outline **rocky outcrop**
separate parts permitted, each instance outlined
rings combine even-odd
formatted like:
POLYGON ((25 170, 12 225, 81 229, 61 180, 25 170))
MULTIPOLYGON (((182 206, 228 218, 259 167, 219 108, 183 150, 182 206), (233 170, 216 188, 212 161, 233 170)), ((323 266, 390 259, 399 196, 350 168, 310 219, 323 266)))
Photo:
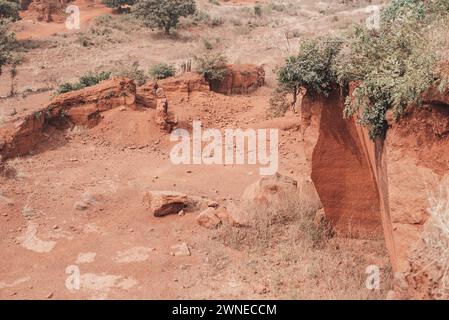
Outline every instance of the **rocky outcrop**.
POLYGON ((310 164, 310 174, 324 208, 326 215, 334 226, 336 231, 346 236, 373 238, 379 238, 383 236, 382 222, 378 189, 378 183, 372 172, 370 157, 374 156, 374 150, 371 150, 368 137, 358 125, 354 119, 343 119, 344 98, 340 90, 335 90, 327 97, 318 97, 314 99, 307 97, 303 100, 302 113, 302 118, 305 152, 310 164))
POLYGON ((366 238, 384 236, 393 267, 396 272, 406 272, 410 269, 409 258, 422 233, 423 227, 428 218, 429 194, 437 189, 441 182, 448 177, 449 159, 449 95, 432 88, 423 95, 424 106, 411 108, 396 121, 387 115, 390 127, 384 140, 373 141, 369 139, 366 129, 358 124, 356 119, 343 119, 342 112, 344 100, 341 92, 335 91, 328 97, 321 97, 314 100, 306 97, 302 106, 302 123, 306 156, 310 161, 310 173, 319 195, 326 215, 334 224, 339 231, 348 235, 366 238))
POLYGON ((136 86, 132 80, 125 78, 112 78, 112 79, 104 81, 96 85, 79 90, 66 93, 56 96, 50 103, 47 109, 51 117, 61 116, 68 117, 71 122, 82 125, 89 125, 96 124, 99 113, 121 106, 134 106, 136 99, 136 86))
POLYGON ((39 143, 47 137, 46 130, 53 125, 58 125, 62 123, 70 123, 73 125, 92 126, 98 123, 101 112, 120 106, 134 106, 136 89, 133 81, 125 78, 114 78, 109 80, 104 81, 97 85, 59 95, 52 100, 49 105, 37 111, 25 114, 6 123, 0 127, 0 156, 4 159, 27 154, 39 143))
POLYGON ((45 112, 36 112, 26 115, 4 124, 0 128, 0 162, 9 158, 26 154, 36 146, 40 142, 44 139, 44 129, 46 118, 45 112))
POLYGON ((175 94, 179 96, 188 100, 192 92, 209 92, 209 86, 202 76, 196 73, 191 72, 187 72, 177 77, 172 77, 158 81, 158 86, 164 89, 167 94, 175 94))
POLYGON ((251 64, 234 64, 232 65, 228 65, 226 75, 223 80, 214 80, 210 82, 210 89, 215 92, 229 95, 236 94, 245 94, 250 93, 256 90, 265 84, 265 72, 262 66, 259 66, 251 64))
POLYGON ((167 78, 153 82, 146 83, 146 84, 137 88, 137 101, 139 104, 149 108, 156 108, 157 104, 157 100, 167 98, 166 94, 170 95, 174 95, 178 98, 188 100, 192 92, 205 92, 209 91, 209 86, 202 76, 196 73, 187 72, 179 76, 167 78))

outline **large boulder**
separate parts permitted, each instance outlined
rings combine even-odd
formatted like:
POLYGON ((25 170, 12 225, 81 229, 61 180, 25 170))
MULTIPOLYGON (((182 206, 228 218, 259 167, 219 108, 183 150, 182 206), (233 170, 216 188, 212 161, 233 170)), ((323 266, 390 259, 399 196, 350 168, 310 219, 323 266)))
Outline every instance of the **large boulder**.
POLYGON ((277 203, 286 199, 292 194, 296 194, 297 192, 298 182, 290 177, 277 173, 272 176, 265 176, 260 179, 246 188, 241 198, 243 202, 251 203, 260 206, 267 206, 274 203, 277 203))
MULTIPOLYGON (((228 219, 232 225, 239 226, 251 226, 257 217, 254 215, 261 214, 267 210, 273 212, 280 208, 285 208, 292 204, 292 199, 298 200, 298 185, 297 181, 287 176, 277 173, 272 176, 265 176, 260 179, 246 188, 238 204, 232 201, 228 202, 226 208, 228 219)), ((297 202, 293 205, 299 205, 297 202)))
POLYGON ((265 72, 263 67, 252 64, 233 64, 228 66, 226 75, 223 80, 214 80, 210 82, 210 87, 212 91, 229 95, 236 94, 245 94, 250 93, 256 90, 265 84, 265 72))
POLYGON ((220 218, 217 214, 219 212, 217 209, 213 208, 210 207, 201 212, 196 218, 196 222, 201 226, 208 229, 215 229, 219 227, 222 222, 220 218))

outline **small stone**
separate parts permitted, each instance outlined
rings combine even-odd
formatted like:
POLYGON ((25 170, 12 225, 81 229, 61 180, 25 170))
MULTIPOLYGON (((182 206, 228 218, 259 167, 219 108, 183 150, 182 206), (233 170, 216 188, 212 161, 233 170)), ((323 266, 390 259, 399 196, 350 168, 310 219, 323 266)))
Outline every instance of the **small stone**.
POLYGON ((54 230, 59 229, 59 226, 58 225, 54 225, 53 228, 54 230))
POLYGON ((79 201, 75 203, 74 208, 78 210, 85 210, 89 207, 88 206, 84 201, 79 201))
POLYGON ((185 242, 178 244, 171 247, 170 254, 173 256, 181 257, 182 256, 190 256, 191 254, 189 248, 185 242))
POLYGON ((200 226, 210 229, 214 229, 218 227, 221 223, 221 219, 217 216, 215 212, 216 210, 213 208, 209 208, 203 211, 197 216, 196 221, 200 226))
POLYGON ((51 299, 53 296, 53 292, 50 292, 46 297, 47 299, 51 299))
POLYGON ((184 216, 185 214, 184 210, 180 210, 178 213, 178 216, 184 216))
POLYGON ((208 207, 217 208, 219 206, 218 202, 211 200, 209 201, 208 201, 207 205, 208 207))

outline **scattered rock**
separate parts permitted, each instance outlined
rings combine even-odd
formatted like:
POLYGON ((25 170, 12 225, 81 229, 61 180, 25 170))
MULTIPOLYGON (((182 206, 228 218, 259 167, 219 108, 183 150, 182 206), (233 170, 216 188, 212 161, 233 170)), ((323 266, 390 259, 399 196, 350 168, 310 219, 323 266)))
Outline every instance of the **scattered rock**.
POLYGON ((172 246, 170 251, 170 255, 175 256, 179 256, 177 257, 184 256, 190 256, 191 254, 191 253, 188 246, 185 242, 181 242, 183 243, 172 246))
POLYGON ((216 209, 212 208, 208 208, 200 213, 196 218, 196 222, 201 226, 210 229, 215 229, 219 227, 221 223, 221 219, 216 215, 216 209))
POLYGON ((84 210, 88 209, 88 204, 86 202, 82 201, 78 201, 74 204, 74 208, 77 210, 83 211, 84 210))
POLYGON ((84 253, 79 253, 79 254, 75 263, 78 264, 90 263, 94 261, 96 256, 96 253, 94 252, 88 252, 84 253))
POLYGON ((208 200, 207 206, 210 207, 214 208, 218 208, 219 205, 218 202, 214 201, 215 200, 210 200, 209 202, 208 200))

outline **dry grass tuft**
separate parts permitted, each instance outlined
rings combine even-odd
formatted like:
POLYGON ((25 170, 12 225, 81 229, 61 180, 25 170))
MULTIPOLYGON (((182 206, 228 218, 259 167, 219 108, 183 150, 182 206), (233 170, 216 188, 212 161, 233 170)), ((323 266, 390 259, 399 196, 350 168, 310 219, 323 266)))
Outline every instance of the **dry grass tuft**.
POLYGON ((291 226, 295 228, 299 237, 312 247, 323 247, 327 241, 332 235, 332 229, 326 218, 316 219, 316 207, 306 201, 301 201, 299 194, 290 194, 284 199, 265 205, 260 205, 253 203, 244 203, 241 210, 245 212, 246 218, 249 222, 249 226, 244 228, 234 227, 226 224, 221 230, 219 236, 225 244, 236 249, 253 248, 257 248, 262 249, 272 247, 277 244, 284 241, 287 226, 291 226))
POLYGON ((428 298, 437 299, 449 299, 449 187, 441 187, 439 192, 429 197, 430 207, 428 211, 430 216, 421 239, 422 240, 412 259, 412 269, 409 278, 414 280, 416 287, 420 291, 425 292, 428 298))

